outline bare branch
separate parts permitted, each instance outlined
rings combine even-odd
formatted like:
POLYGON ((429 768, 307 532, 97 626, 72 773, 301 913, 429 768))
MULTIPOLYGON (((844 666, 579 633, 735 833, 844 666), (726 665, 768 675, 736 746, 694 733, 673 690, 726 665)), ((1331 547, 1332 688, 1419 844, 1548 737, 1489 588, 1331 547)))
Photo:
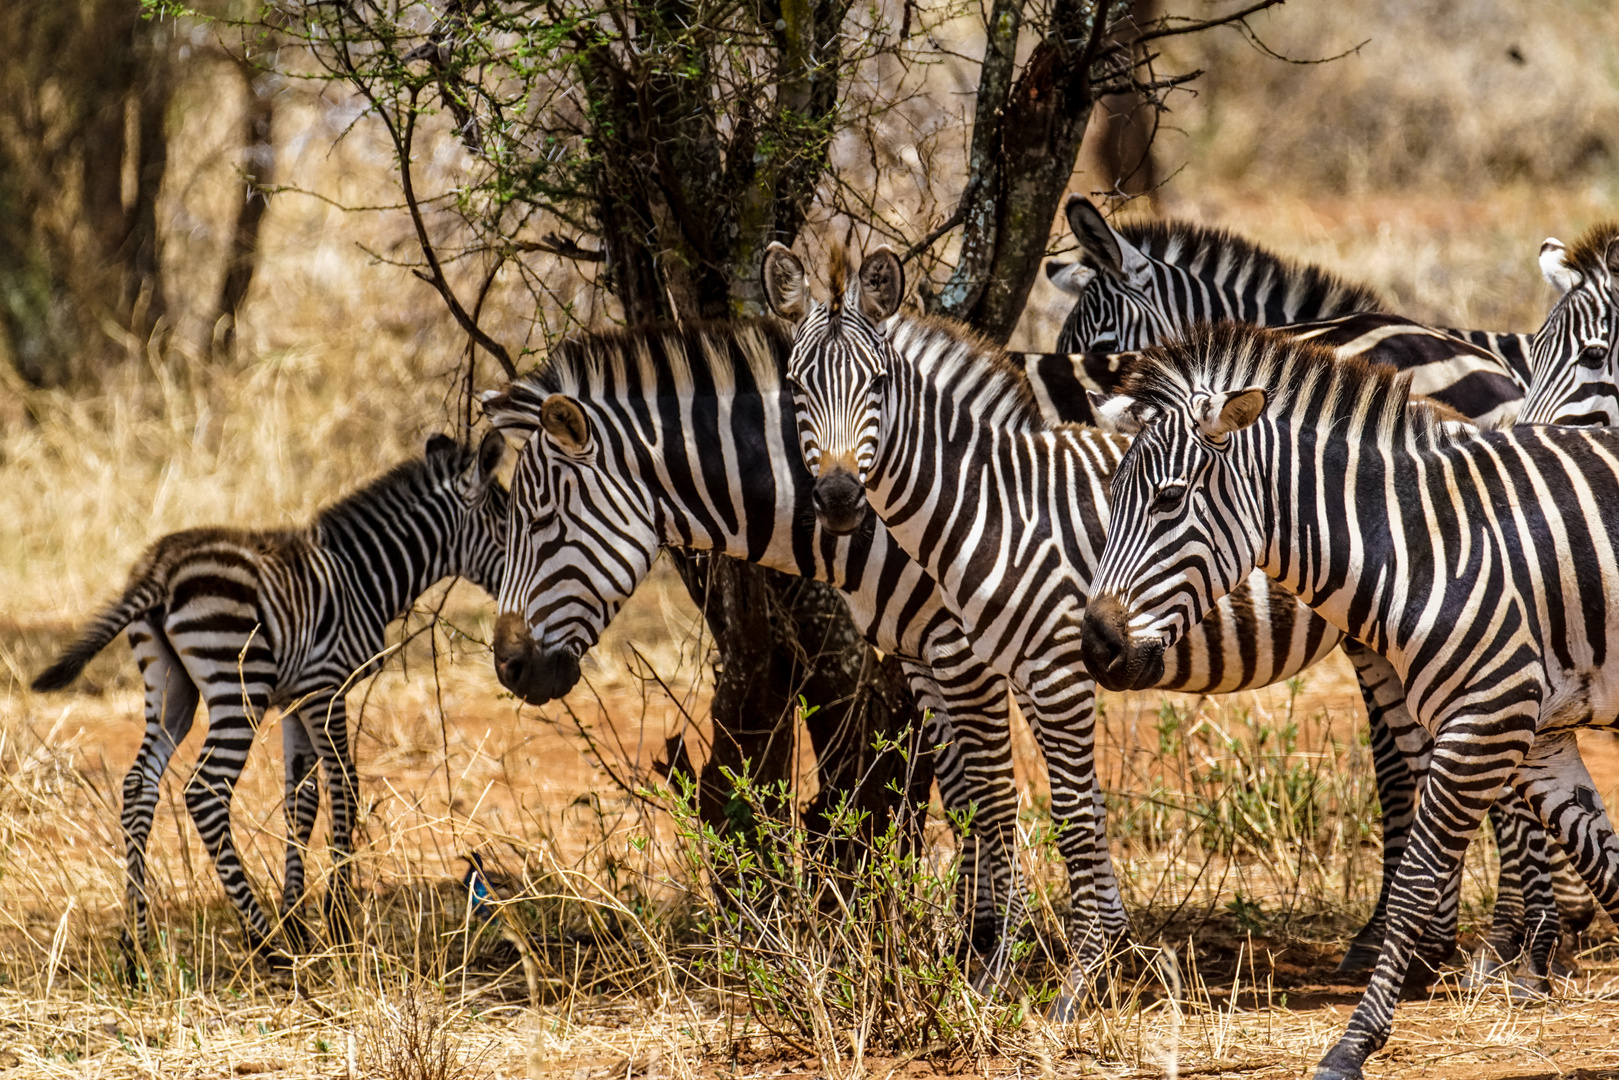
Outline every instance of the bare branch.
POLYGON ((1286 0, 1258 0, 1247 7, 1213 19, 1205 20, 1190 20, 1183 17, 1166 17, 1160 21, 1158 28, 1138 35, 1135 39, 1136 44, 1156 39, 1197 33, 1208 29, 1240 23, 1258 12, 1281 4, 1286 0), (1181 25, 1170 25, 1177 22, 1181 25))
POLYGON ((577 238, 566 238, 553 231, 546 234, 538 241, 511 240, 511 245, 515 250, 526 252, 539 252, 555 255, 575 261, 600 263, 606 260, 604 251, 585 248, 580 245, 577 238))
POLYGON ((929 248, 942 237, 961 224, 965 219, 967 208, 967 201, 965 198, 958 202, 957 208, 946 220, 920 240, 909 247, 901 257, 901 262, 908 262, 929 248))

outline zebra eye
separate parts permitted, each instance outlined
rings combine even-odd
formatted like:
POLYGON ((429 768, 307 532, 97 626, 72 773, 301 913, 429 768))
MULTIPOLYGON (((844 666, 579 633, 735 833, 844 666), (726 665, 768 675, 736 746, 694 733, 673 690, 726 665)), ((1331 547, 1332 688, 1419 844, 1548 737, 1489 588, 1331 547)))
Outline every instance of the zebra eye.
POLYGON ((870 389, 873 394, 881 393, 887 383, 888 375, 887 371, 881 371, 874 375, 871 381, 870 389))
POLYGON ((1608 355, 1608 345, 1604 342, 1593 342, 1585 346, 1581 351, 1577 362, 1579 366, 1590 367, 1601 367, 1605 362, 1608 355))
POLYGON ((1181 503, 1187 490, 1185 483, 1174 482, 1161 487, 1152 500, 1151 508, 1154 512, 1163 513, 1173 512, 1181 503))

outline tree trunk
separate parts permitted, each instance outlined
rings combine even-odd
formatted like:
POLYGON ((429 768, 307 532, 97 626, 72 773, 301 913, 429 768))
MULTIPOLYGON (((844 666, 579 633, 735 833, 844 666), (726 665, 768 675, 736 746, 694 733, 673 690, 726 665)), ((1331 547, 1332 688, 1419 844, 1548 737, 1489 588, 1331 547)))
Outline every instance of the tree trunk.
POLYGON ((1014 81, 1011 77, 1022 13, 1021 0, 998 0, 992 9, 969 160, 969 176, 961 204, 963 235, 960 261, 943 289, 928 301, 929 310, 966 322, 997 342, 1005 342, 1017 324, 1039 270, 1058 205, 1074 172, 1077 156, 1094 103, 1089 68, 1109 28, 1105 23, 1107 4, 1093 8, 1082 0, 1056 0, 1048 16, 1049 25, 1014 81))
POLYGON ((272 130, 274 114, 274 86, 252 65, 244 62, 239 66, 246 88, 241 166, 246 197, 238 208, 219 297, 211 323, 221 352, 228 353, 234 341, 239 315, 255 274, 260 229, 268 204, 267 186, 273 182, 275 160, 272 130))
MULTIPOLYGON (((749 840, 753 834, 752 807, 737 795, 726 775, 747 775, 754 786, 790 785, 794 779, 794 726, 800 700, 813 708, 805 724, 815 753, 820 789, 804 816, 807 830, 832 842, 830 857, 845 866, 860 856, 854 842, 867 842, 898 818, 907 829, 920 822, 920 815, 900 815, 900 801, 925 805, 932 782, 931 757, 917 750, 922 719, 893 661, 880 661, 853 624, 841 595, 832 586, 726 558, 675 553, 677 568, 706 620, 720 654, 712 709, 714 726, 711 755, 698 775, 698 810, 702 822, 749 840), (867 813, 858 835, 829 829, 830 818, 845 804, 867 813), (904 754, 889 744, 906 745, 904 754)), ((788 806, 771 806, 769 812, 785 816, 788 806)))

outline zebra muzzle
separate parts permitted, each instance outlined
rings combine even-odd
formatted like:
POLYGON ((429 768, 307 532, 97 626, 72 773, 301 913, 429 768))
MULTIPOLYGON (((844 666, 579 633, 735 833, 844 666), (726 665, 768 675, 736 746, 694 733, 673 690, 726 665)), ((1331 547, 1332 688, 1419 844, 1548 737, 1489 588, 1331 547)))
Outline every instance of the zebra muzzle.
POLYGON ((500 683, 527 703, 538 705, 563 697, 576 685, 580 677, 579 659, 568 649, 541 649, 534 641, 521 617, 514 614, 502 614, 497 621, 493 649, 496 673, 500 683))
POLYGON ((841 467, 833 467, 815 480, 812 490, 812 504, 817 517, 823 527, 834 534, 843 535, 854 532, 863 522, 869 509, 864 487, 855 474, 841 467))
POLYGON ((1164 669, 1164 644, 1161 636, 1135 637, 1129 631, 1127 611, 1122 603, 1111 595, 1091 598, 1082 625, 1081 658, 1094 680, 1106 689, 1114 691, 1146 689, 1162 680, 1164 669))

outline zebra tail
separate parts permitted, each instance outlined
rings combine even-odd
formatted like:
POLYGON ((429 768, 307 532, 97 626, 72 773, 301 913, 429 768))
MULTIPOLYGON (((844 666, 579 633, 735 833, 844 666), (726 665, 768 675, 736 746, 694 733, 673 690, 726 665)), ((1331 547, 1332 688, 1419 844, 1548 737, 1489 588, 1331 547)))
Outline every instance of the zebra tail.
POLYGON ((82 671, 89 662, 135 619, 162 602, 162 585, 151 573, 141 574, 139 568, 122 597, 99 614, 89 628, 63 652, 60 657, 33 680, 31 687, 36 693, 65 689, 82 671))

